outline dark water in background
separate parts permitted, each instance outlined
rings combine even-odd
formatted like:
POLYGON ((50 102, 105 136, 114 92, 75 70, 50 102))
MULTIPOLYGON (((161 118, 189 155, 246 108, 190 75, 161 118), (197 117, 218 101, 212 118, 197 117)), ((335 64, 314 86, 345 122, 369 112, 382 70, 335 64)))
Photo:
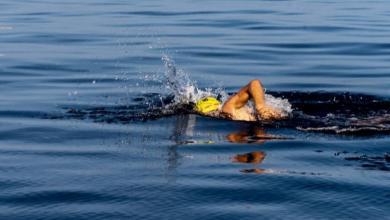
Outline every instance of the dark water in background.
POLYGON ((301 0, 281 1, 118 1, 18 1, 2 0, 0 6, 0 219, 334 219, 389 219, 390 186, 389 132, 380 132, 389 128, 388 114, 390 93, 390 4, 386 1, 305 1, 301 0), (295 107, 314 117, 307 126, 304 120, 262 128, 257 125, 204 118, 190 114, 145 118, 136 116, 144 112, 156 112, 149 107, 158 106, 158 98, 169 99, 169 92, 163 85, 165 68, 161 58, 167 54, 201 87, 223 88, 227 92, 233 92, 253 78, 260 78, 270 92, 287 97, 295 107), (365 127, 376 127, 373 132, 358 133, 310 132, 296 127, 318 127, 354 124, 361 116, 365 127))

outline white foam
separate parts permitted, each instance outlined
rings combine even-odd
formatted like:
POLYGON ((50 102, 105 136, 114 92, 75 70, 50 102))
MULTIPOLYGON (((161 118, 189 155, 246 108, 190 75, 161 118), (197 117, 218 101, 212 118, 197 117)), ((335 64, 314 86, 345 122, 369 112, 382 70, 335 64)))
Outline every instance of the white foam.
POLYGON ((265 94, 265 100, 266 104, 281 111, 282 115, 282 117, 287 117, 292 111, 292 106, 288 101, 287 99, 277 98, 269 94, 265 94))

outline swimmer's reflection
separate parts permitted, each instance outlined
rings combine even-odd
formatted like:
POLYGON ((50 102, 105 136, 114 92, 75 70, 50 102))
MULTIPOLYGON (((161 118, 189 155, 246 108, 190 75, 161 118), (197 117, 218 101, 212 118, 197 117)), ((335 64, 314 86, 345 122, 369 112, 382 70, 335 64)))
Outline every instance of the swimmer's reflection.
POLYGON ((247 143, 251 144, 253 143, 262 144, 269 140, 280 139, 287 139, 287 138, 279 136, 268 134, 265 132, 264 128, 258 127, 252 127, 254 128, 250 128, 247 130, 231 133, 226 136, 226 138, 229 142, 236 143, 247 143))
MULTIPOLYGON (((236 143, 251 143, 262 144, 269 140, 276 139, 281 139, 282 137, 267 134, 263 128, 254 127, 247 130, 228 134, 226 137, 229 142, 236 143)), ((247 173, 256 173, 260 174, 269 172, 264 169, 256 167, 262 163, 266 156, 266 153, 262 151, 255 151, 243 154, 238 154, 231 158, 233 162, 240 163, 253 164, 254 166, 253 168, 240 170, 240 172, 247 173)))
MULTIPOLYGON (((265 159, 266 153, 261 151, 254 151, 256 152, 251 152, 243 154, 239 154, 235 155, 232 159, 233 162, 246 163, 251 163, 255 165, 262 163, 263 160, 265 159)), ((244 169, 240 170, 240 172, 247 173, 256 173, 260 174, 263 173, 267 173, 267 170, 261 168, 253 167, 255 168, 248 169, 244 169)))
POLYGON ((238 154, 233 157, 233 162, 247 163, 260 164, 264 159, 266 155, 266 153, 261 151, 254 151, 256 152, 251 152, 243 154, 238 154))

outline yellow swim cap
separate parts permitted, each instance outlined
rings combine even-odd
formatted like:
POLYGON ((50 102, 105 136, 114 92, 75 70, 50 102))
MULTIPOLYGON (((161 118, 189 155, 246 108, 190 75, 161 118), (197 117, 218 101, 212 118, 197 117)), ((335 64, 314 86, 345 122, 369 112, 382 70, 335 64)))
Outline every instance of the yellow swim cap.
POLYGON ((207 113, 218 109, 221 103, 215 98, 213 97, 207 97, 200 100, 196 103, 195 110, 201 113, 207 113))

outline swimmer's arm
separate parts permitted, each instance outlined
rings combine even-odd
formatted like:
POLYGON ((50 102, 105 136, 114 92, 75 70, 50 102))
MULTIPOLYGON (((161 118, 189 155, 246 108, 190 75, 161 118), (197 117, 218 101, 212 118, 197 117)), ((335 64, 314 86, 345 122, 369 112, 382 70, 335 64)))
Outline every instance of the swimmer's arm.
POLYGON ((230 97, 225 103, 222 108, 222 112, 228 113, 232 114, 236 108, 237 109, 242 108, 252 97, 256 110, 259 111, 263 108, 265 107, 265 98, 264 89, 260 81, 261 80, 252 80, 245 86, 238 91, 238 93, 230 97))

